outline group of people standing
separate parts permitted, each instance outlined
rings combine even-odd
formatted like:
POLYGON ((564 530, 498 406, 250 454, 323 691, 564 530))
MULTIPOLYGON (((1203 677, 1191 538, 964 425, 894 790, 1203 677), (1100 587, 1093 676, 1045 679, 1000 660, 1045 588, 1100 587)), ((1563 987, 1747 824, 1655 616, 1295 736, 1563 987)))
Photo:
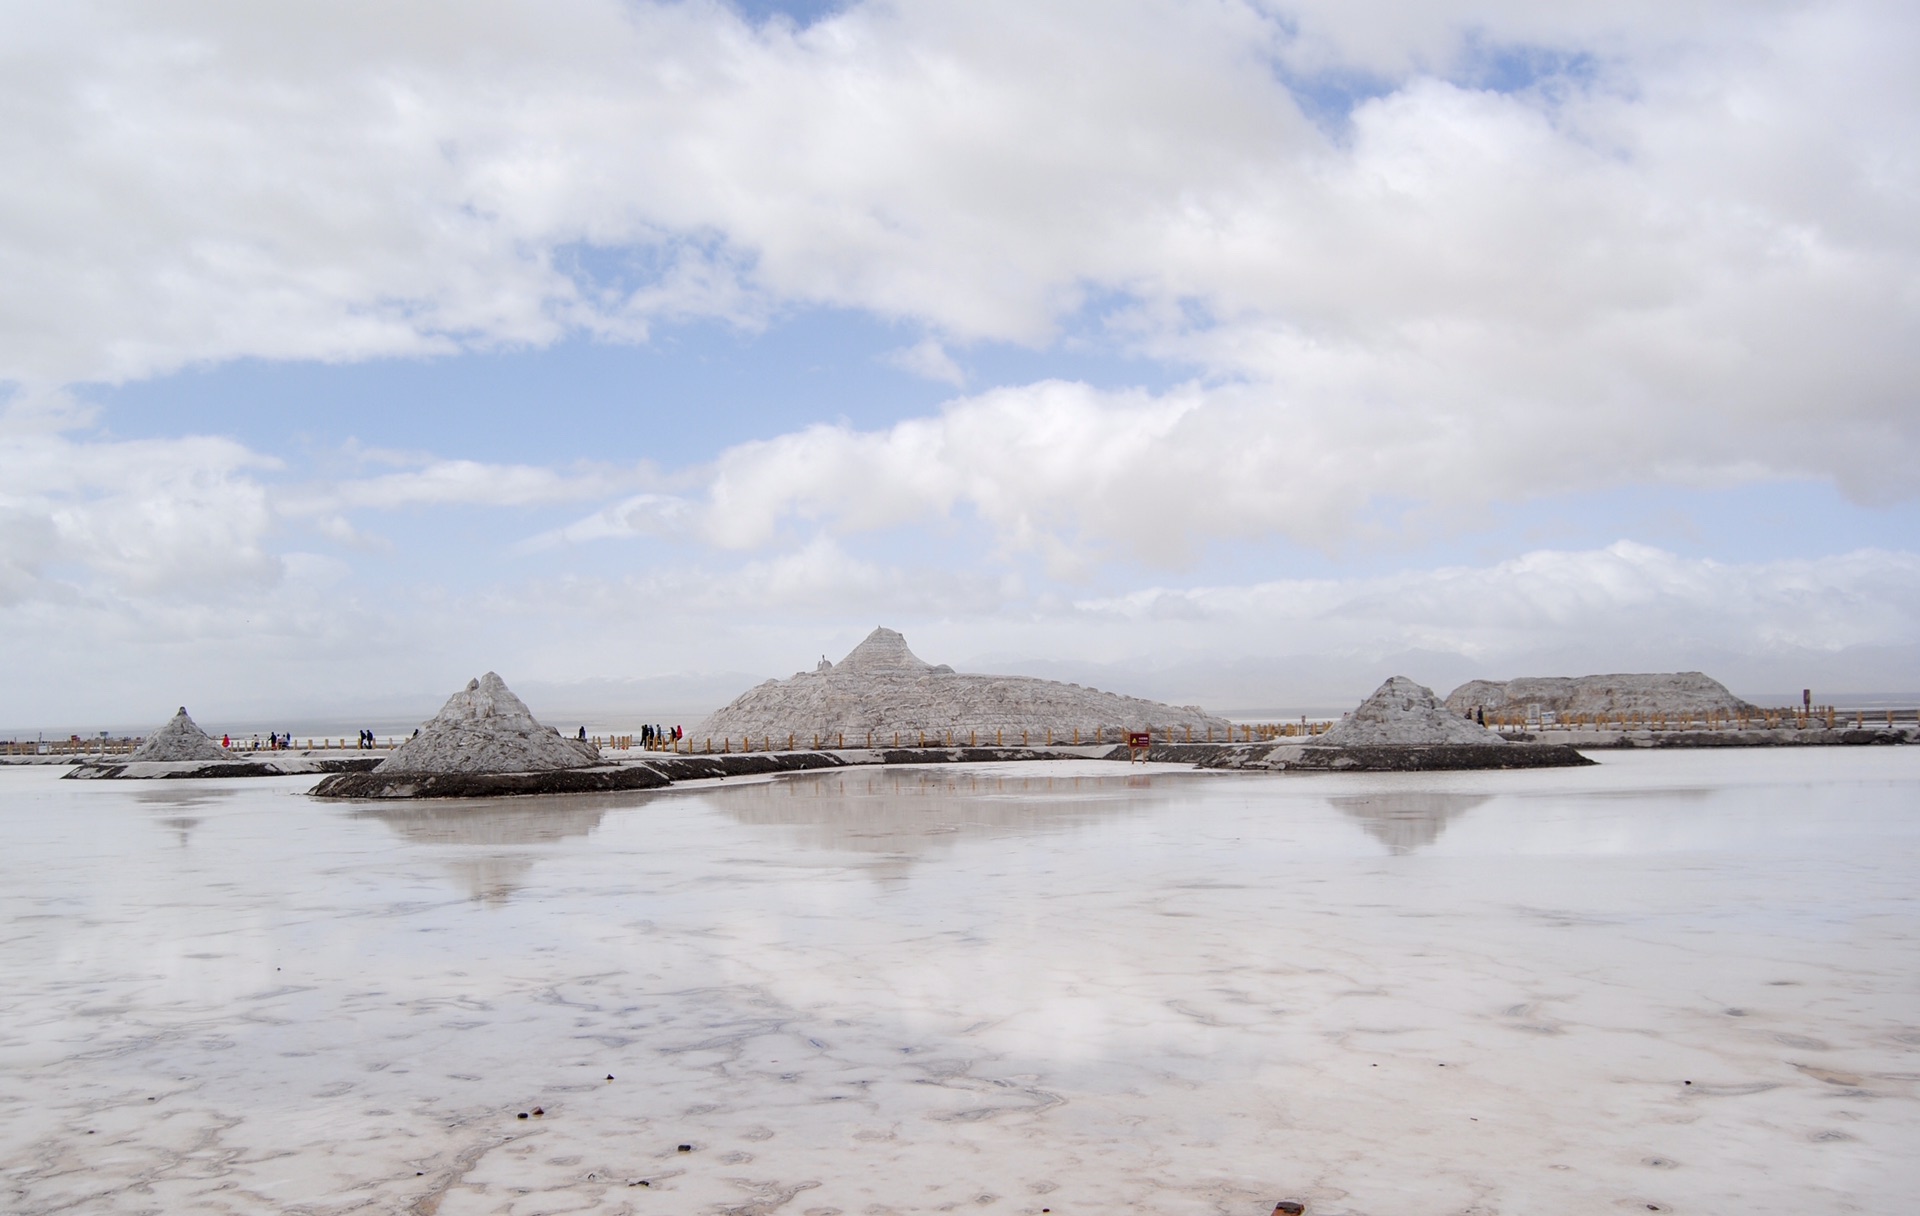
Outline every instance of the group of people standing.
MULTIPOLYGON (((268 750, 291 750, 291 733, 269 733, 266 737, 266 746, 268 750)), ((221 745, 223 749, 233 749, 233 742, 230 734, 222 734, 221 745)), ((262 744, 261 736, 256 734, 252 737, 250 750, 256 751, 261 750, 262 744)))
MULTIPOLYGON (((290 750, 292 746, 292 737, 289 733, 270 733, 265 737, 267 750, 290 750)), ((376 749, 377 745, 374 732, 366 729, 359 731, 358 748, 364 750, 376 749)), ((223 734, 220 742, 221 748, 231 750, 234 742, 229 734, 223 734)), ((253 735, 250 750, 256 751, 261 750, 262 744, 261 736, 253 735)))
POLYGON ((681 726, 677 725, 669 728, 659 725, 643 725, 641 736, 643 747, 651 748, 656 745, 663 746, 680 741, 684 736, 681 726))

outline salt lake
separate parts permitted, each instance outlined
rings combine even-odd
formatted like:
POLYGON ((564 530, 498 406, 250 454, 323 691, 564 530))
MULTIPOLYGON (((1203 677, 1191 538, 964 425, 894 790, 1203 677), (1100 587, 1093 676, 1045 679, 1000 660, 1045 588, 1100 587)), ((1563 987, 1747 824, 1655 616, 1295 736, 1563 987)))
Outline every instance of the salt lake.
POLYGON ((1265 1215, 1287 1198, 1316 1213, 1904 1212, 1920 1189, 1920 748, 1598 753, 1599 768, 1450 774, 1245 774, 1079 762, 847 770, 608 797, 372 806, 309 800, 312 780, 71 782, 46 766, 0 770, 0 1209, 15 1212, 791 1213, 1146 1212, 1265 1215))

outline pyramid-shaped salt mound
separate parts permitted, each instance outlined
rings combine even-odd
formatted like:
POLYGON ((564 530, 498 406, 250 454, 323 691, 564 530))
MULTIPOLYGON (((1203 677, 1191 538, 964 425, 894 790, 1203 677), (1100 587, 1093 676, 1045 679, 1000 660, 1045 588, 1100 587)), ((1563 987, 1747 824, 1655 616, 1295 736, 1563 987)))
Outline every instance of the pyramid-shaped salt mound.
POLYGON ((974 734, 989 741, 999 732, 1005 740, 1039 742, 1050 731, 1057 743, 1071 738, 1076 730, 1091 742, 1095 731, 1106 731, 1151 729, 1165 738, 1192 731, 1194 739, 1225 738, 1229 724, 1195 707, 1178 707, 1040 678, 956 673, 950 666, 930 664, 912 653, 900 632, 878 627, 837 665, 823 661, 816 669, 782 681, 770 680, 750 690, 707 719, 693 734, 714 739, 844 739, 848 743, 915 738, 922 732, 939 737, 974 734))
POLYGON ((1353 712, 1326 732, 1310 740, 1314 746, 1369 746, 1508 745, 1503 737, 1445 708, 1432 691, 1404 677, 1391 677, 1353 712))
POLYGON ((498 774, 543 772, 602 764, 598 749, 585 741, 563 738, 554 729, 538 723, 527 708, 496 673, 488 672, 454 694, 438 713, 372 771, 379 774, 498 774))
POLYGON ((182 705, 171 719, 148 736, 132 754, 131 759, 138 761, 197 761, 230 759, 230 755, 201 730, 182 705))

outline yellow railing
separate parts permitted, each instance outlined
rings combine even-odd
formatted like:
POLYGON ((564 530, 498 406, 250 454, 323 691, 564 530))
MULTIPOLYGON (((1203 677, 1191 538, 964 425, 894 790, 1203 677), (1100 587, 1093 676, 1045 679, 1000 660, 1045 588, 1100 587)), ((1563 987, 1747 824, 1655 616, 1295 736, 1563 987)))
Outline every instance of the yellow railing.
MULTIPOLYGON (((1088 730, 1077 728, 1044 729, 993 727, 890 730, 772 735, 689 736, 676 741, 655 742, 656 749, 686 755, 795 751, 827 751, 916 748, 1044 747, 1120 745, 1136 727, 1110 726, 1088 730)), ((1251 743, 1322 734, 1332 723, 1325 721, 1282 723, 1235 723, 1229 728, 1207 729, 1148 727, 1154 743, 1251 743)), ((621 736, 593 740, 605 748, 619 749, 621 736)))

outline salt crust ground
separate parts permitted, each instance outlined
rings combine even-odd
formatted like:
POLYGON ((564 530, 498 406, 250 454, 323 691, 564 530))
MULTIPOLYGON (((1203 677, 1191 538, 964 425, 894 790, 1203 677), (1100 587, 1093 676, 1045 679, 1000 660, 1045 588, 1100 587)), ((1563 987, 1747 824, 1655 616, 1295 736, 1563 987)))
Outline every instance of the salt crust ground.
POLYGON ((836 665, 823 658, 816 670, 756 686, 710 717, 694 731, 695 738, 794 737, 864 741, 870 732, 876 742, 893 734, 972 732, 984 737, 1025 732, 1037 740, 1050 730, 1059 738, 1100 729, 1152 729, 1224 736, 1230 723, 1193 706, 1180 707, 1039 678, 956 673, 946 665, 929 664, 912 653, 901 633, 880 627, 836 665))
POLYGON ((873 770, 652 797, 345 810, 289 799, 296 780, 239 789, 211 808, 198 790, 55 789, 47 773, 5 772, 4 890, 31 931, 8 939, 4 974, 22 1084, 0 1106, 10 1212, 629 1212, 816 1211, 1268 1213, 1285 1196, 1316 1214, 1899 1212, 1920 1186, 1915 1068, 1914 755, 1873 753, 1627 754, 1577 774, 1262 780, 1220 774, 1072 782, 1050 766, 1007 766, 1002 774, 873 770))

